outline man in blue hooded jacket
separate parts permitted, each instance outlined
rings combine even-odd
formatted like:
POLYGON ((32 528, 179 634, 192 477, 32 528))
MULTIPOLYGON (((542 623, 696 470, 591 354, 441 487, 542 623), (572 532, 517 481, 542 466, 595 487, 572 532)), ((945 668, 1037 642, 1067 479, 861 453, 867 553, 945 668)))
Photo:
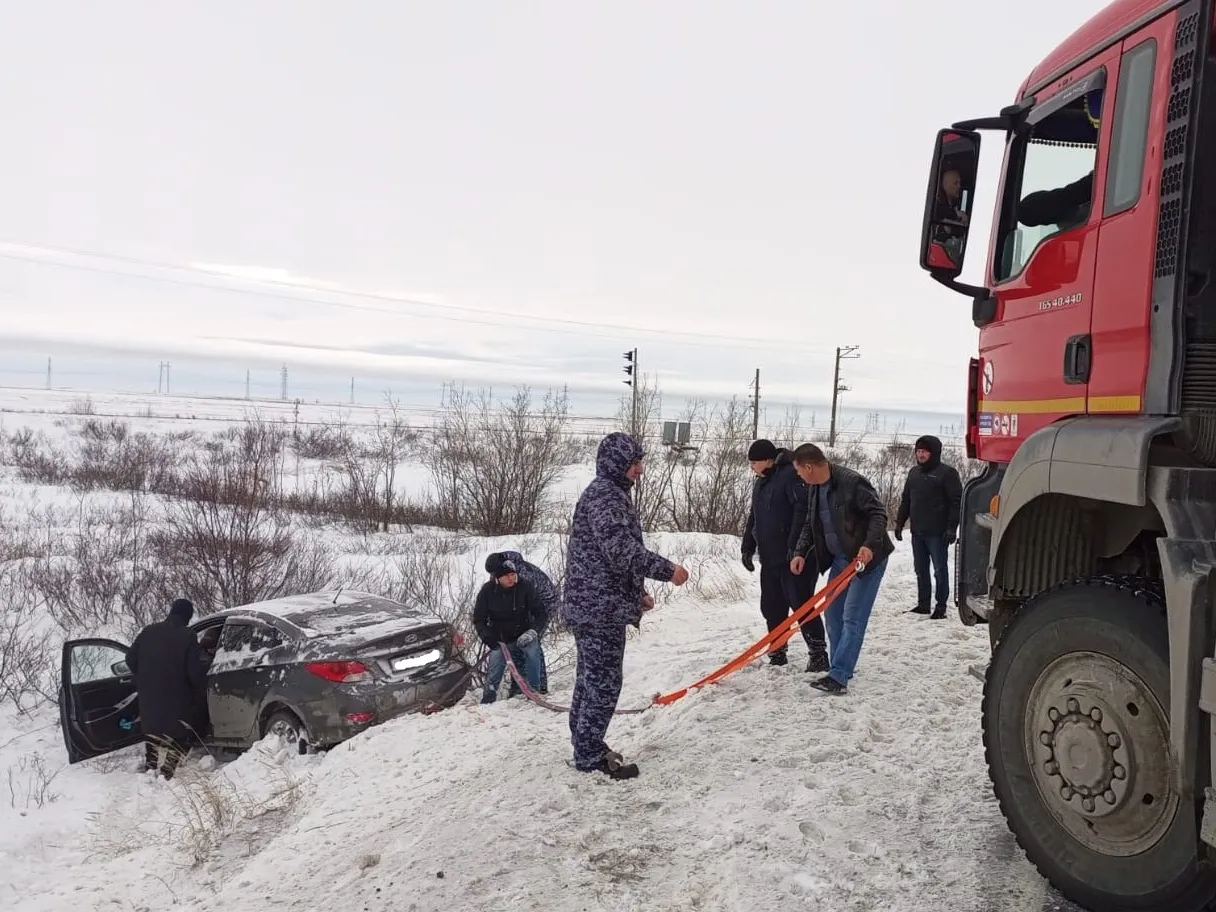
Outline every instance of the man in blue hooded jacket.
POLYGON ((609 749, 604 739, 620 695, 627 625, 639 626, 643 612, 654 606, 643 585, 646 578, 682 585, 689 577, 686 569, 647 549, 629 490, 642 473, 643 448, 629 435, 615 432, 602 439, 597 452, 596 477, 583 492, 575 508, 568 552, 563 608, 566 624, 574 634, 577 652, 576 678, 569 719, 575 768, 584 772, 599 771, 614 779, 629 779, 639 775, 636 763, 624 763, 620 754, 609 749))

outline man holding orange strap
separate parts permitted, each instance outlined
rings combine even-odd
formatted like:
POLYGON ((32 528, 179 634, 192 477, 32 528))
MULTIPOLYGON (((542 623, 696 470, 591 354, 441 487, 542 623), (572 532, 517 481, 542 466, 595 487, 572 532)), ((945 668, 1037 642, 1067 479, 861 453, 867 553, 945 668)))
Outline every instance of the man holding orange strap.
POLYGON ((894 544, 887 532, 887 512, 871 483, 854 470, 830 463, 819 447, 804 443, 793 452, 795 470, 809 488, 806 518, 790 564, 791 574, 800 575, 807 569, 808 559, 819 572, 829 572, 829 583, 855 561, 866 566, 826 610, 825 618, 830 647, 830 666, 828 674, 811 682, 812 687, 830 694, 844 695, 855 669, 870 616, 894 544))

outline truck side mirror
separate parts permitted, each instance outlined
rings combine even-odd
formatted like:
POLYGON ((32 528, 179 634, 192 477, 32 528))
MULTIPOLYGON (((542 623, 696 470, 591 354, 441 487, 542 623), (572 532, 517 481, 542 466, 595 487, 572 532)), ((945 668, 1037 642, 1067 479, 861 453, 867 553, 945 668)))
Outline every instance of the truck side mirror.
POLYGON ((981 137, 976 132, 951 128, 938 131, 931 167, 922 227, 920 267, 942 279, 954 279, 962 273, 973 209, 981 137))

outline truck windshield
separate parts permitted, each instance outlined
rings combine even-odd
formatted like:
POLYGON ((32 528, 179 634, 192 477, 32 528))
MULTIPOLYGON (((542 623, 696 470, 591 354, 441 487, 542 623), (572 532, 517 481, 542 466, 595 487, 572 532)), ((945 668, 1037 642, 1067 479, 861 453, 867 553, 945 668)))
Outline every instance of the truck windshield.
POLYGON ((1090 214, 1093 176, 1097 158, 1097 143, 1101 112, 1101 93, 1100 89, 1080 98, 1034 125, 1029 135, 1018 139, 1006 184, 1000 240, 1000 254, 995 265, 995 279, 999 282, 1019 275, 1036 248, 1047 238, 1085 223, 1090 214))

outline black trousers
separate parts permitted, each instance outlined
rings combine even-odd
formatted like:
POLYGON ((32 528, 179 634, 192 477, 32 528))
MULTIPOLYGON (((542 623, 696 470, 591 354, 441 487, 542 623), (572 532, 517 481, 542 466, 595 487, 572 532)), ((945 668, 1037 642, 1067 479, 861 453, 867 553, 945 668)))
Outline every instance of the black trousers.
POLYGON ((162 735, 150 735, 145 738, 145 768, 149 771, 159 770, 165 779, 172 779, 178 766, 189 750, 189 746, 181 743, 170 737, 162 735))
MULTIPOLYGON (((761 594, 761 612, 771 632, 790 615, 791 611, 799 607, 814 594, 817 577, 809 566, 798 577, 791 573, 787 563, 762 565, 760 572, 761 594)), ((825 648, 825 630, 822 616, 817 616, 812 620, 800 626, 800 631, 809 649, 820 650, 825 648)))

